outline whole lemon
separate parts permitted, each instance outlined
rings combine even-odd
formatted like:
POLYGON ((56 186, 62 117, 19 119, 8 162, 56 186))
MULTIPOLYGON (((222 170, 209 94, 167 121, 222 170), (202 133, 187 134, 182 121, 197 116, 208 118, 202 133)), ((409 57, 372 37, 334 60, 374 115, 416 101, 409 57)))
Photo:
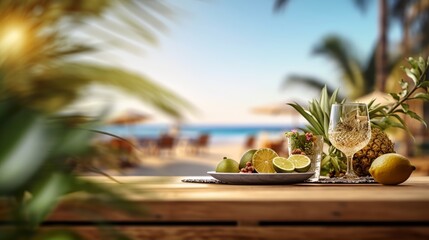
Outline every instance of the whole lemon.
POLYGON ((216 168, 216 172, 233 173, 237 173, 240 171, 239 168, 239 164, 235 160, 224 157, 218 164, 216 168))
POLYGON ((411 174, 416 168, 411 164, 409 160, 403 156, 395 153, 388 153, 381 156, 374 160, 370 167, 369 171, 376 181, 382 184, 387 185, 396 185, 401 183, 407 180, 411 174))
POLYGON ((248 162, 252 162, 252 160, 254 153, 258 150, 256 149, 251 149, 249 150, 248 150, 242 155, 239 166, 240 169, 246 167, 246 163, 248 162))

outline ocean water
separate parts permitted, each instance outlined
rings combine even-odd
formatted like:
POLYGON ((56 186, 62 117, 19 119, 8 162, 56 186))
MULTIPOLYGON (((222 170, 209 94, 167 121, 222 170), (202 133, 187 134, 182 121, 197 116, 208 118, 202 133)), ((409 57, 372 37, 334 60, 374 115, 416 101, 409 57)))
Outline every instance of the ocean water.
POLYGON ((210 143, 218 143, 231 142, 244 141, 247 137, 252 135, 259 136, 263 133, 265 137, 274 138, 279 138, 286 132, 298 127, 289 125, 190 125, 183 125, 174 128, 170 125, 150 124, 142 124, 140 125, 112 125, 103 127, 101 130, 123 137, 131 136, 139 138, 143 138, 147 137, 151 138, 155 138, 164 133, 168 133, 172 131, 176 131, 178 136, 182 138, 194 138, 201 134, 210 134, 210 143))

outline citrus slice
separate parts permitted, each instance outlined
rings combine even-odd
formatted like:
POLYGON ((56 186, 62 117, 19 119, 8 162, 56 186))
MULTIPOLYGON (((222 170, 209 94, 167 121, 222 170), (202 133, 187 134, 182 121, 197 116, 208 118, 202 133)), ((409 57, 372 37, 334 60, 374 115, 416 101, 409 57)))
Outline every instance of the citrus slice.
POLYGON ((254 153, 254 154, 252 158, 252 164, 257 172, 260 173, 275 173, 275 171, 273 165, 273 159, 279 155, 276 152, 271 149, 267 148, 263 148, 258 150, 254 153))
POLYGON ((281 173, 289 173, 294 171, 295 170, 295 166, 293 162, 283 157, 275 157, 273 160, 273 165, 276 172, 281 173))
POLYGON ((290 160, 295 166, 295 171, 300 172, 307 172, 310 168, 311 164, 311 160, 307 157, 308 156, 296 154, 298 155, 293 155, 289 156, 288 160, 290 160))

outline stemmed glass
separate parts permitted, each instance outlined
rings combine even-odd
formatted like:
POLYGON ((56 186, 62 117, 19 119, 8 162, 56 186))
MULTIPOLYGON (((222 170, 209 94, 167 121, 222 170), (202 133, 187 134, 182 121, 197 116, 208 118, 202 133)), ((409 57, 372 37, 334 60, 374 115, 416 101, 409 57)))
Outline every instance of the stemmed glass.
POLYGON ((352 180, 360 178, 354 173, 353 169, 352 158, 355 153, 367 145, 371 137, 371 131, 370 122, 367 105, 362 103, 345 103, 341 104, 333 104, 331 108, 330 120, 328 134, 329 132, 329 139, 332 145, 344 153, 347 158, 347 170, 344 178, 352 180))

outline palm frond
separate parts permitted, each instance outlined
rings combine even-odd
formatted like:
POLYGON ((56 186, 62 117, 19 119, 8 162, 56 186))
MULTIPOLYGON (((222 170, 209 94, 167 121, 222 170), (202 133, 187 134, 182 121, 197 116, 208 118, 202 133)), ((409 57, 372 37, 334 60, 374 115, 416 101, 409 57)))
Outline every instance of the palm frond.
POLYGON ((369 0, 353 0, 353 2, 358 9, 363 13, 365 13, 367 11, 369 4, 373 1, 369 0))
MULTIPOLYGON (((313 54, 321 55, 326 57, 337 64, 343 75, 353 89, 358 89, 364 85, 363 80, 362 71, 362 67, 356 57, 354 57, 354 52, 351 51, 351 44, 344 39, 338 36, 332 35, 324 38, 313 50, 313 54)), ((360 93, 356 95, 360 95, 360 93)))
POLYGON ((273 9, 275 11, 279 11, 285 8, 289 1, 290 0, 275 0, 274 6, 273 9))
POLYGON ((78 98, 81 89, 90 84, 100 84, 113 86, 136 96, 153 107, 170 116, 179 118, 183 118, 183 111, 193 109, 190 103, 165 88, 160 86, 147 78, 137 74, 110 67, 106 67, 95 65, 75 63, 69 62, 53 66, 28 83, 30 86, 26 93, 20 94, 19 87, 12 83, 10 89, 18 88, 15 95, 19 96, 28 104, 41 109, 47 109, 51 112, 57 111, 63 108, 78 98))
MULTIPOLYGON (((285 89, 287 88, 289 84, 295 84, 293 83, 303 84, 303 85, 317 89, 321 89, 325 87, 326 85, 325 81, 321 79, 315 77, 292 74, 293 75, 290 75, 283 81, 282 88, 285 89)), ((328 92, 330 96, 334 91, 331 87, 327 87, 328 92)))

